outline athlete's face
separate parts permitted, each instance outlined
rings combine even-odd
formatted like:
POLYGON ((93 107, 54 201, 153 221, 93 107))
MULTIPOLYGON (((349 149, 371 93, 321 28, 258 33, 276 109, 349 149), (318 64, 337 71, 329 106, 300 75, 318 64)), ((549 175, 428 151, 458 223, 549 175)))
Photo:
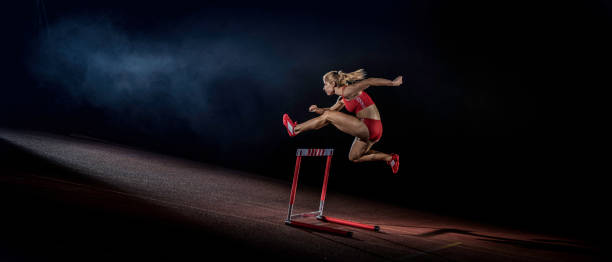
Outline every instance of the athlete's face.
POLYGON ((325 92, 328 96, 330 96, 334 94, 334 85, 332 83, 328 82, 325 82, 324 80, 324 88, 323 88, 325 92))

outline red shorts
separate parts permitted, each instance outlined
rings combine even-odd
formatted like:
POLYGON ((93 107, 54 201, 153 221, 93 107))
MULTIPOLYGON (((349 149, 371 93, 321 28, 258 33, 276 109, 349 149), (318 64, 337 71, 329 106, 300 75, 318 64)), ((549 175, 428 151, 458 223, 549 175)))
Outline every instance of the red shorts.
POLYGON ((379 120, 371 119, 367 118, 362 119, 362 120, 368 128, 370 136, 369 135, 369 140, 372 141, 376 141, 380 139, 381 138, 383 129, 381 120, 379 120))

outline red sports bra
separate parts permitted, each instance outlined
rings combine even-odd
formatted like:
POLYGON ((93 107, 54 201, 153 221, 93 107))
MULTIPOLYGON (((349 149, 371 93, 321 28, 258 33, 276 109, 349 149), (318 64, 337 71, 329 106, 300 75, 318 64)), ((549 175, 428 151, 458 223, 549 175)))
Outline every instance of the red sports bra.
POLYGON ((350 100, 346 100, 344 97, 344 88, 347 86, 343 86, 342 89, 342 98, 346 108, 349 112, 355 112, 355 115, 356 114, 367 107, 374 104, 373 100, 371 98, 365 91, 361 91, 360 95, 350 100))

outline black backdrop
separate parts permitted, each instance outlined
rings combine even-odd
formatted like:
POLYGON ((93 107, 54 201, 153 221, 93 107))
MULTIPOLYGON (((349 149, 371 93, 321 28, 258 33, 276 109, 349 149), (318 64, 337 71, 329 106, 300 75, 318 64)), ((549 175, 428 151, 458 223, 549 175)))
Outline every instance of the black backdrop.
MULTIPOLYGON (((607 119, 599 117, 605 104, 599 90, 609 86, 610 41, 606 35, 611 25, 612 6, 605 2, 548 3, 540 2, 441 1, 311 2, 307 4, 218 2, 70 1, 52 2, 28 1, 8 4, 3 45, 4 81, 0 103, 0 126, 51 131, 64 134, 80 134, 287 180, 291 179, 296 147, 334 147, 337 153, 332 168, 330 189, 385 200, 411 207, 507 224, 527 226, 559 232, 596 235, 596 229, 604 220, 600 209, 606 187, 598 167, 603 160, 595 150, 602 149, 599 124, 607 119), (373 87, 368 91, 381 110, 384 129, 383 139, 375 147, 380 151, 401 153, 400 175, 396 176, 382 163, 349 163, 347 156, 353 139, 330 126, 289 139, 280 119, 285 112, 301 123, 314 115, 306 111, 310 105, 329 106, 336 100, 323 94, 321 76, 329 70, 352 71, 363 67, 371 77, 393 78, 403 74, 405 83, 400 87, 373 87)), ((308 160, 302 182, 313 185, 320 183, 323 161, 308 160)))

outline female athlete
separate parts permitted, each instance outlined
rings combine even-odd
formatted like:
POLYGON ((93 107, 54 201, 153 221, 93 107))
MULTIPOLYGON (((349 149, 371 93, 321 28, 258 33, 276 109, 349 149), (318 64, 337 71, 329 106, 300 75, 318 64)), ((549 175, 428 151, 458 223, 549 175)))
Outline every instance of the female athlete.
POLYGON ((334 94, 339 96, 337 102, 329 108, 320 108, 315 105, 310 106, 309 111, 321 115, 300 124, 293 122, 287 114, 283 114, 283 123, 291 137, 306 131, 319 129, 331 123, 341 131, 355 137, 349 153, 349 160, 354 162, 377 161, 386 161, 395 175, 399 170, 399 155, 384 153, 370 149, 374 144, 379 141, 382 135, 382 125, 379 111, 371 98, 364 90, 371 86, 398 86, 402 84, 402 76, 396 77, 393 81, 380 78, 365 78, 366 72, 362 69, 349 73, 345 73, 341 71, 330 71, 323 76, 324 90, 329 97, 334 94), (349 112, 355 112, 355 117, 338 111, 346 107, 349 112))

